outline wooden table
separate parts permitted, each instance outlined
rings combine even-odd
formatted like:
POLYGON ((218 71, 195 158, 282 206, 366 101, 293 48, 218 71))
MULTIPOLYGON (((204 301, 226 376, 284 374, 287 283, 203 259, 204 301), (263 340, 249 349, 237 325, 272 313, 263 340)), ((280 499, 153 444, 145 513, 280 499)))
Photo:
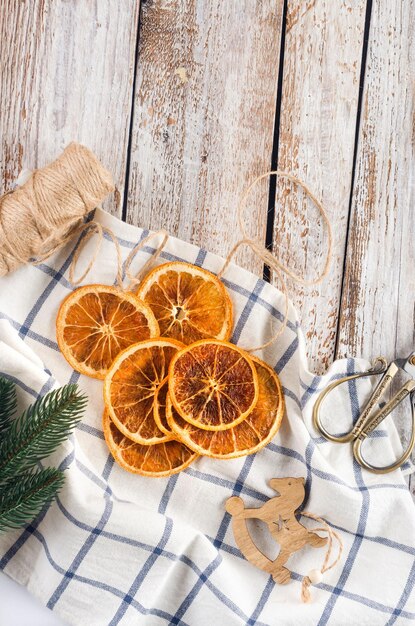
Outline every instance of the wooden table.
MULTIPOLYGON (((24 166, 31 168, 49 163, 72 139, 87 144, 114 174, 117 190, 105 205, 110 212, 129 222, 154 229, 165 228, 171 233, 224 256, 239 237, 234 211, 244 189, 255 176, 275 167, 295 173, 310 185, 329 212, 334 232, 333 262, 329 279, 312 289, 290 283, 289 291, 300 312, 307 338, 311 367, 322 372, 334 358, 345 356, 406 355, 414 348, 415 310, 414 147, 415 1, 376 0, 259 0, 142 0, 140 9, 139 0, 46 0, 30 3, 14 0, 1 0, 0 16, 2 181, 6 191, 24 166)), ((314 207, 293 187, 281 179, 263 182, 252 192, 245 218, 249 233, 271 246, 280 259, 310 279, 321 266, 328 242, 314 207)), ((262 263, 245 249, 237 262, 262 275, 262 263)))

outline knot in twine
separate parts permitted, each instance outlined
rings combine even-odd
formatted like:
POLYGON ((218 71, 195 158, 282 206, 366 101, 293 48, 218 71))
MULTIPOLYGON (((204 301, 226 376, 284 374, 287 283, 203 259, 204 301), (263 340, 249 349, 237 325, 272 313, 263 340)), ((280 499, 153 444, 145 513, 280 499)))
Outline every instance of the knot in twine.
POLYGON ((343 547, 343 543, 340 537, 328 524, 325 520, 309 512, 303 511, 302 510, 301 515, 314 520, 322 524, 322 527, 311 529, 310 532, 327 532, 328 536, 328 546, 324 560, 320 570, 316 569, 310 571, 308 575, 304 576, 302 581, 301 598, 304 603, 309 603, 311 600, 310 585, 320 583, 324 573, 335 567, 341 558, 343 547), (338 551, 337 556, 329 565, 329 562, 333 548, 333 539, 335 538, 338 544, 338 551))
POLYGON ((0 277, 35 258, 38 263, 49 256, 68 241, 75 229, 90 211, 96 207, 114 188, 112 176, 101 164, 92 152, 80 144, 71 143, 55 161, 46 167, 34 171, 23 185, 0 197, 0 277))

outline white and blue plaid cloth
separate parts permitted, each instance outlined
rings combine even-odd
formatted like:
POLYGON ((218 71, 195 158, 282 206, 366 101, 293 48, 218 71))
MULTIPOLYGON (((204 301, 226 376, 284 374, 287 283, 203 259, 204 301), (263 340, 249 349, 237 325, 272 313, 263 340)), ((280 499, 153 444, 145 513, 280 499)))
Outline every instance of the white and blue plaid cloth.
MULTIPOLYGON (((346 360, 335 362, 323 378, 307 371, 304 341, 294 309, 290 308, 288 325, 280 339, 260 355, 279 373, 285 393, 287 414, 279 433, 267 447, 254 456, 224 461, 201 458, 183 472, 169 478, 153 479, 127 474, 114 463, 102 438, 101 417, 103 409, 102 382, 83 377, 72 370, 60 354, 55 337, 55 319, 60 302, 72 290, 67 278, 73 244, 37 267, 24 267, 0 280, 0 372, 16 382, 22 407, 59 384, 76 381, 90 398, 86 416, 73 437, 49 461, 66 469, 66 483, 56 502, 23 530, 0 534, 0 569, 27 588, 67 623, 81 626, 134 625, 156 626, 170 624, 182 626, 299 625, 407 625, 415 620, 415 509, 401 470, 387 475, 369 474, 353 461, 350 444, 341 446, 324 441, 313 429, 310 413, 317 394, 331 379, 368 367, 365 361, 346 360), (300 476, 306 477, 306 509, 327 519, 339 533, 345 546, 341 562, 311 589, 312 604, 303 604, 300 599, 301 576, 322 565, 324 549, 302 549, 288 561, 294 580, 287 586, 276 586, 269 575, 248 563, 237 549, 224 503, 232 495, 241 495, 247 506, 258 507, 273 494, 267 483, 271 477, 300 476)), ((235 323, 232 341, 249 348, 266 340, 282 318, 284 296, 272 286, 236 266, 229 267, 224 280, 235 305, 235 323)), ((371 381, 346 384, 326 408, 339 431, 355 418, 371 389, 371 381)), ((218 272, 223 259, 171 237, 159 261, 181 259, 218 272)), ((399 452, 399 442, 390 417, 369 444, 367 453, 384 464, 399 452)), ((148 232, 121 222, 99 210, 94 218, 113 229, 125 256, 148 232)), ((111 241, 105 240, 99 258, 86 282, 114 283, 115 252, 111 241)), ((272 559, 276 552, 260 523, 252 528, 272 559)), ((134 262, 138 270, 153 251, 147 246, 134 262)), ((94 243, 89 241, 81 258, 87 259, 94 243)))

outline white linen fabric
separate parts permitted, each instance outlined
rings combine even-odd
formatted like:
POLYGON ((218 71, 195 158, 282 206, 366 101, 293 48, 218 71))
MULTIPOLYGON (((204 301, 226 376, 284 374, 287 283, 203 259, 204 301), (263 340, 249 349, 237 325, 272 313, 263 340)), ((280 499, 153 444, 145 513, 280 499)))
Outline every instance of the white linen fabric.
MULTIPOLYGON (((407 624, 415 620, 415 509, 401 470, 385 475, 375 475, 361 469, 353 459, 350 445, 337 445, 324 441, 312 427, 311 410, 317 395, 331 379, 368 368, 368 361, 349 359, 335 362, 322 378, 308 372, 302 333, 294 309, 290 305, 288 325, 276 343, 258 354, 274 368, 282 380, 287 408, 281 429, 272 442, 256 455, 228 461, 201 458, 183 472, 170 478, 152 479, 128 474, 114 463, 103 440, 101 418, 103 409, 102 382, 77 375, 60 355, 55 338, 55 319, 60 302, 72 289, 67 277, 74 245, 67 247, 37 267, 24 267, 0 280, 0 372, 17 383, 20 409, 57 385, 75 381, 90 396, 85 418, 69 441, 47 462, 66 469, 66 483, 56 502, 23 530, 0 534, 0 569, 27 588, 70 624, 82 626, 177 624, 181 626, 227 625, 364 625, 407 624), (240 495, 248 507, 257 507, 275 494, 267 483, 272 477, 303 476, 307 479, 305 509, 326 518, 341 535, 345 547, 341 561, 318 585, 311 587, 312 602, 304 605, 300 599, 301 577, 322 564, 325 549, 305 548, 291 557, 287 565, 293 572, 293 581, 285 586, 276 585, 270 576, 249 564, 237 549, 224 503, 232 495, 240 495)), ((249 348, 264 342, 281 322, 285 298, 277 289, 233 264, 223 277, 235 307, 234 343, 249 348)), ((355 420, 375 381, 367 379, 342 386, 327 404, 327 414, 339 432, 355 420)), ((218 273, 224 259, 171 237, 158 263, 179 258, 218 273)), ((400 452, 400 444, 391 416, 367 444, 367 455, 385 464, 400 452)), ((98 210, 94 218, 115 232, 125 257, 135 244, 149 234, 98 210)), ((105 238, 99 259, 85 282, 113 284, 115 276, 115 252, 112 242, 105 238)), ((266 529, 252 526, 259 542, 272 559, 278 549, 268 542, 266 529)), ((154 251, 147 245, 133 263, 138 270, 154 251)), ((81 257, 86 261, 95 242, 89 241, 81 257)))

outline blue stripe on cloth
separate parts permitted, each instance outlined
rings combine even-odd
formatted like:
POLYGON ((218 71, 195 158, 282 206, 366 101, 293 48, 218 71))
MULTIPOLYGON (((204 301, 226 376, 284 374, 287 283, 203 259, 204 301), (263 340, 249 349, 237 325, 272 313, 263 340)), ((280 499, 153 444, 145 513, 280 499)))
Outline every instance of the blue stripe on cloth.
MULTIPOLYGON (((48 608, 53 609, 56 604, 68 586, 73 576, 92 547, 111 516, 113 505, 110 495, 110 489, 107 485, 104 492, 105 504, 104 511, 99 521, 84 543, 73 560, 69 568, 65 573, 64 577, 51 596, 47 604, 48 608)), ((113 459, 109 455, 102 474, 102 478, 107 481, 114 463, 113 459)), ((74 378, 80 375, 74 372, 74 378)))
POLYGON ((18 331, 20 336, 27 337, 33 340, 54 350, 55 351, 59 351, 58 344, 39 334, 31 330, 30 328, 23 325, 9 316, 1 312, 0 313, 0 318, 8 321, 12 327, 18 331))
MULTIPOLYGON (((239 495, 243 490, 245 481, 254 462, 254 455, 246 457, 240 472, 234 484, 231 481, 232 495, 233 496, 239 495)), ((216 536, 213 543, 216 548, 220 548, 232 518, 230 514, 226 512, 223 517, 216 536)))
POLYGON ((202 267, 207 255, 207 253, 204 249, 200 249, 194 263, 197 266, 202 267))
POLYGON ((395 608, 391 617, 385 626, 392 626, 396 621, 399 616, 402 615, 404 607, 406 603, 409 598, 410 594, 413 590, 415 585, 415 562, 414 562, 410 571, 407 581, 397 605, 395 608))
POLYGON ((96 428, 87 424, 81 423, 77 426, 78 429, 91 435, 102 440, 105 440, 104 436, 103 431, 96 428))
POLYGON ((240 338, 247 321, 256 302, 257 302, 258 296, 262 290, 264 285, 263 280, 262 282, 259 278, 251 294, 250 293, 246 303, 235 326, 231 340, 233 343, 237 344, 240 338))
POLYGON ((171 518, 166 518, 164 532, 159 542, 145 562, 130 587, 127 593, 122 600, 122 602, 108 626, 115 626, 120 623, 120 622, 145 578, 161 553, 171 535, 173 525, 171 518))
MULTIPOLYGON (((257 298, 257 303, 269 313, 273 318, 277 319, 281 322, 285 321, 284 320, 284 315, 277 309, 275 307, 259 296, 257 298)), ((248 299, 252 292, 239 285, 236 284, 222 277, 222 281, 228 289, 229 289, 248 299)), ((298 334, 298 324, 293 323, 287 318, 287 327, 295 333, 298 334)), ((258 281, 263 287, 268 284, 263 281, 262 279, 258 279, 258 281)))
MULTIPOLYGON (((55 276, 55 270, 46 264, 40 263, 35 266, 39 269, 44 273, 54 278, 55 276)), ((68 289, 68 290, 72 291, 74 287, 73 286, 63 275, 59 279, 60 284, 68 289)))
POLYGON ((215 571, 222 561, 222 557, 218 554, 216 557, 203 572, 199 576, 198 580, 177 610, 171 621, 171 624, 176 625, 182 625, 182 618, 185 614, 188 609, 195 599, 198 593, 211 574, 215 571))
MULTIPOLYGON (((379 603, 361 595, 349 592, 344 589, 341 592, 341 596, 384 613, 391 615, 395 609, 392 607, 379 603)), ((238 549, 226 543, 222 542, 220 549, 234 556, 244 560, 244 558, 238 549)), ((322 589, 330 593, 340 593, 337 587, 334 587, 326 583, 320 583, 315 585, 317 588, 322 589)), ((292 575, 292 579, 302 583, 303 575, 295 571, 291 570, 292 575)), ((406 617, 415 618, 415 613, 411 613, 406 611, 401 613, 406 617)), ((213 537, 208 539, 214 541, 213 537)))
POLYGON ((288 347, 285 352, 276 364, 275 369, 277 373, 280 373, 290 360, 293 355, 297 349, 298 345, 298 335, 292 342, 288 347))
POLYGON ((72 261, 73 255, 80 244, 85 235, 85 231, 79 237, 70 255, 66 259, 59 269, 53 270, 50 275, 51 279, 29 312, 24 322, 20 331, 20 334, 23 338, 26 334, 26 329, 29 329, 40 311, 43 305, 54 289, 64 278, 64 273, 69 267, 72 261))
MULTIPOLYGON (((117 535, 103 529, 100 533, 102 537, 134 547, 144 550, 150 553, 154 552, 154 546, 121 535, 117 535)), ((208 579, 205 584, 216 597, 239 617, 245 621, 249 618, 226 596, 208 579)), ((170 551, 161 548, 160 555, 172 561, 179 561, 187 565, 197 576, 201 576, 202 572, 198 566, 187 556, 183 554, 177 555, 170 551)), ((57 501, 58 506, 65 517, 72 523, 78 527, 89 532, 93 532, 94 528, 80 521, 73 517, 67 509, 63 505, 58 496, 57 501)), ((212 544, 213 539, 208 538, 212 544)), ((77 575, 73 577, 76 579, 77 575)))
MULTIPOLYGON (((15 377, 11 375, 6 372, 0 372, 0 375, 5 378, 12 382, 17 386, 19 387, 28 394, 37 399, 41 396, 41 392, 37 392, 15 377)), ((44 385, 46 386, 49 381, 44 385)), ((52 381, 52 387, 54 383, 52 381)))
POLYGON ((247 626, 253 626, 257 625, 257 619, 262 611, 270 595, 273 588, 274 588, 275 584, 271 576, 270 576, 266 584, 259 600, 253 612, 247 622, 246 621, 247 626))
POLYGON ((348 529, 341 526, 336 525, 330 522, 330 524, 333 528, 351 535, 359 536, 366 541, 375 543, 386 546, 386 547, 398 550, 400 552, 404 552, 413 556, 415 556, 415 547, 409 546, 392 540, 381 536, 372 536, 365 534, 360 534, 354 531, 348 529))
POLYGON ((300 401, 296 394, 293 391, 282 385, 282 390, 286 398, 288 397, 294 401, 299 409, 301 409, 301 406, 300 401))
MULTIPOLYGON (((329 592, 331 594, 336 596, 336 598, 340 596, 358 603, 380 612, 385 613, 390 615, 394 613, 394 608, 372 600, 355 593, 349 592, 344 589, 341 590, 337 587, 333 587, 325 583, 320 583, 315 585, 319 589, 329 592)), ((407 611, 402 611, 401 615, 408 619, 415 619, 415 614, 407 611)), ((291 577, 301 583, 304 576, 294 572, 291 577)), ((345 626, 349 626, 349 623, 346 623, 345 626)))
POLYGON ((169 478, 166 488, 163 494, 159 504, 158 511, 161 515, 165 513, 168 505, 169 500, 176 485, 179 479, 179 474, 175 474, 169 478))
MULTIPOLYGON (((329 620, 338 598, 343 591, 359 552, 360 547, 363 541, 362 537, 366 527, 369 510, 370 496, 367 488, 361 490, 362 498, 362 502, 356 534, 343 568, 336 589, 336 593, 332 593, 322 613, 318 626, 325 626, 329 620)), ((353 423, 357 418, 360 411, 356 387, 356 380, 352 380, 348 382, 350 403, 353 417, 353 423)), ((362 468, 354 460, 353 467, 356 482, 358 486, 366 487, 362 474, 362 468)), ((351 360, 348 360, 348 372, 351 371, 353 364, 351 360)))
MULTIPOLYGON (((98 588, 110 593, 123 600, 125 594, 122 590, 97 580, 82 576, 78 574, 74 573, 72 579, 95 588, 98 588)), ((127 603, 143 615, 155 615, 169 621, 171 620, 173 616, 165 611, 157 609, 144 607, 143 605, 133 598, 127 603)), ((64 576, 67 572, 56 563, 51 554, 46 541, 42 534, 36 529, 33 534, 33 535, 41 544, 44 549, 46 557, 53 568, 60 574, 64 576)), ((182 621, 181 626, 191 626, 183 622, 182 621)))
POLYGON ((64 574, 62 580, 52 594, 46 605, 48 608, 53 609, 66 589, 77 570, 97 539, 102 529, 109 520, 113 506, 111 500, 107 499, 103 513, 98 523, 88 537, 81 548, 76 555, 71 564, 64 574))

